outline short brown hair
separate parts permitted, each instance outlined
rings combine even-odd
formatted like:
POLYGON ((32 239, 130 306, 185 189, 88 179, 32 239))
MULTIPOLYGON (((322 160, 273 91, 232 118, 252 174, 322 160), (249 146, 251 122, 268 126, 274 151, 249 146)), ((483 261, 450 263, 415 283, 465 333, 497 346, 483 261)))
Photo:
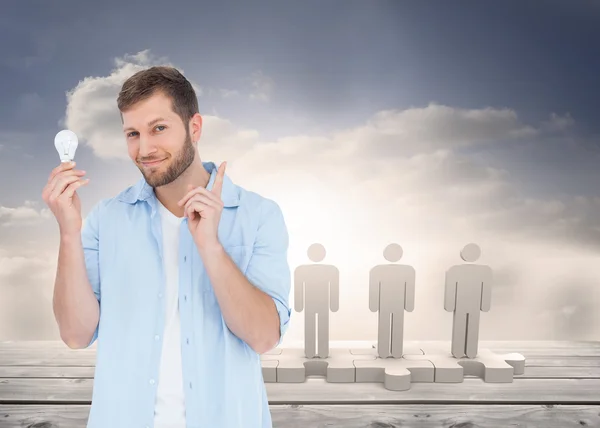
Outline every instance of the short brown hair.
POLYGON ((175 68, 168 66, 154 66, 135 73, 124 82, 117 98, 117 106, 121 113, 121 118, 123 122, 122 113, 131 107, 135 104, 161 92, 166 96, 170 98, 172 102, 172 109, 182 120, 184 125, 187 125, 192 116, 199 111, 197 96, 190 82, 175 68))

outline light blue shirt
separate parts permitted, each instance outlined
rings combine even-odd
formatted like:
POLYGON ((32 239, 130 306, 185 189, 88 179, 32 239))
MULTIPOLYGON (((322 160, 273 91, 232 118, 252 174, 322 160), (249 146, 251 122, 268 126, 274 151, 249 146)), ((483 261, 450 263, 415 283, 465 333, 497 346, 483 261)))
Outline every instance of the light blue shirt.
MULTIPOLYGON (((100 305, 100 321, 89 346, 97 340, 97 355, 92 401, 87 428, 152 428, 165 320, 165 280, 162 259, 161 221, 153 188, 142 178, 116 196, 100 200, 86 216, 82 232, 82 240, 88 277, 100 305)), ((181 323, 181 349, 187 428, 260 428, 273 427, 260 361, 260 355, 228 329, 211 284, 184 218, 179 231, 179 303, 181 323)), ((225 174, 221 197, 224 203, 218 233, 219 240, 229 255, 251 283, 272 297, 280 317, 280 343, 289 323, 291 311, 289 305, 291 278, 287 256, 289 236, 281 209, 276 202, 236 185, 225 174)), ((218 170, 213 162, 203 162, 203 166, 211 175, 207 188, 211 189, 218 170)))

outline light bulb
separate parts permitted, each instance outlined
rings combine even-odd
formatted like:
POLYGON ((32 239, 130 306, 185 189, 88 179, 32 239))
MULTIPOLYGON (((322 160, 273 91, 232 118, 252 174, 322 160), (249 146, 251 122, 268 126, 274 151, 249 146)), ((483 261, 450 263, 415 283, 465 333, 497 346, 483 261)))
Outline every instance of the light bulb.
POLYGON ((73 132, 69 130, 62 130, 56 134, 54 142, 56 150, 59 154, 61 162, 69 162, 73 160, 78 144, 78 140, 77 135, 73 132))

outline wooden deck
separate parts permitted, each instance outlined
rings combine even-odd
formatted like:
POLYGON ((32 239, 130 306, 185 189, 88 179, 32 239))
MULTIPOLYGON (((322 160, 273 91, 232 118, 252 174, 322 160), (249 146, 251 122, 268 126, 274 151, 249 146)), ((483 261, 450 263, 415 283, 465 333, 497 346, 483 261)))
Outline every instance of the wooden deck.
MULTIPOLYGON (((512 384, 489 384, 477 378, 468 378, 460 384, 414 383, 409 391, 388 391, 379 383, 336 384, 316 377, 299 384, 266 384, 272 412, 274 427, 389 427, 503 427, 508 426, 531 427, 600 427, 600 342, 483 342, 479 345, 500 352, 519 352, 527 358, 525 374, 516 376, 512 384)), ((84 350, 71 350, 60 342, 0 342, 0 427, 59 428, 85 427, 89 412, 94 373, 95 347, 84 350)), ((419 342, 409 342, 409 346, 418 346, 419 342)))

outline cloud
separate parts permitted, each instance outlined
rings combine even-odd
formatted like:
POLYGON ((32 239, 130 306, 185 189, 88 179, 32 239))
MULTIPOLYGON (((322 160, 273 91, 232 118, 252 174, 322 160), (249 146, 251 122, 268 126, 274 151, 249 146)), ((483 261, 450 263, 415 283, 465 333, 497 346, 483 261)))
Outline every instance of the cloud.
POLYGON ((22 250, 17 252, 13 251, 9 252, 6 248, 0 248, 0 280, 5 281, 14 277, 21 278, 25 275, 37 279, 46 277, 54 271, 56 267, 56 261, 53 254, 37 251, 31 249, 27 250, 22 250))
MULTIPOLYGON (((582 197, 535 198, 520 193, 518 184, 511 181, 510 170, 492 167, 460 151, 467 148, 481 148, 498 144, 541 141, 567 131, 575 123, 570 115, 553 114, 538 126, 524 123, 515 111, 507 108, 466 109, 431 103, 425 106, 377 112, 358 126, 319 136, 296 135, 265 142, 258 130, 238 127, 228 119, 214 115, 204 115, 203 133, 199 145, 200 157, 217 161, 228 160, 233 174, 251 178, 249 183, 283 194, 301 191, 307 182, 320 186, 307 202, 307 206, 332 195, 344 195, 348 204, 361 204, 366 193, 370 198, 369 215, 380 219, 379 224, 393 224, 395 219, 410 227, 414 234, 421 233, 433 238, 476 230, 506 234, 524 238, 561 239, 571 242, 600 243, 600 223, 592 214, 598 207, 597 199, 582 197)), ((154 64, 167 64, 167 59, 156 59, 147 50, 115 60, 116 67, 109 76, 86 78, 69 93, 66 124, 83 138, 98 157, 128 159, 116 107, 116 96, 123 81, 136 71, 154 64)), ((252 77, 254 88, 267 95, 273 88, 272 80, 257 71, 252 77)))
POLYGON ((217 95, 223 98, 232 98, 236 97, 240 95, 240 91, 231 89, 217 88, 208 87, 204 94, 211 95, 217 95))
POLYGON ((570 128, 574 125, 575 121, 569 113, 563 116, 561 116, 555 113, 552 113, 550 119, 542 124, 543 129, 550 131, 562 131, 566 130, 570 128))
POLYGON ((273 79, 265 75, 264 75, 262 71, 258 71, 253 73, 249 80, 254 90, 250 94, 250 98, 254 100, 265 101, 269 101, 272 95, 274 88, 275 84, 273 79))
POLYGON ((1 286, 0 311, 0 339, 5 340, 59 340, 60 336, 54 318, 52 306, 53 286, 56 269, 56 254, 52 252, 44 252, 37 250, 15 252, 0 248, 0 282, 1 286))
MULTIPOLYGON (((353 205, 365 210, 379 227, 402 228, 411 231, 410 235, 446 240, 463 236, 483 236, 489 233, 523 239, 544 239, 576 245, 585 244, 596 248, 600 243, 600 221, 594 213, 600 208, 599 198, 578 195, 537 198, 523 193, 511 177, 510 169, 494 168, 476 157, 461 153, 459 149, 466 147, 483 147, 508 141, 525 143, 535 141, 542 145, 545 137, 552 138, 554 130, 565 130, 563 125, 550 129, 543 124, 538 127, 522 123, 514 111, 490 109, 468 110, 436 105, 421 108, 377 113, 360 126, 319 137, 301 135, 282 138, 272 142, 258 141, 250 148, 241 143, 232 164, 241 177, 262 188, 270 188, 275 195, 302 194, 302 187, 318 186, 304 202, 307 212, 328 197, 344 199, 346 204, 334 208, 331 217, 348 215, 343 211, 353 205)), ((553 115, 550 122, 563 122, 553 115)))
POLYGON ((52 212, 47 208, 36 209, 37 203, 38 202, 26 200, 23 206, 13 208, 9 207, 0 206, 0 225, 5 227, 22 226, 29 226, 38 224, 48 219, 53 217, 52 212))
POLYGON ((416 107, 403 110, 390 110, 380 111, 367 120, 364 125, 338 133, 336 139, 356 148, 356 155, 372 157, 403 156, 418 153, 427 153, 440 149, 457 149, 482 144, 496 143, 506 140, 536 137, 541 131, 532 126, 521 123, 515 111, 508 109, 483 108, 479 109, 465 109, 430 103, 427 107, 416 107))
POLYGON ((224 98, 230 98, 235 97, 239 95, 239 91, 235 90, 224 89, 220 89, 219 92, 220 95, 224 98))

